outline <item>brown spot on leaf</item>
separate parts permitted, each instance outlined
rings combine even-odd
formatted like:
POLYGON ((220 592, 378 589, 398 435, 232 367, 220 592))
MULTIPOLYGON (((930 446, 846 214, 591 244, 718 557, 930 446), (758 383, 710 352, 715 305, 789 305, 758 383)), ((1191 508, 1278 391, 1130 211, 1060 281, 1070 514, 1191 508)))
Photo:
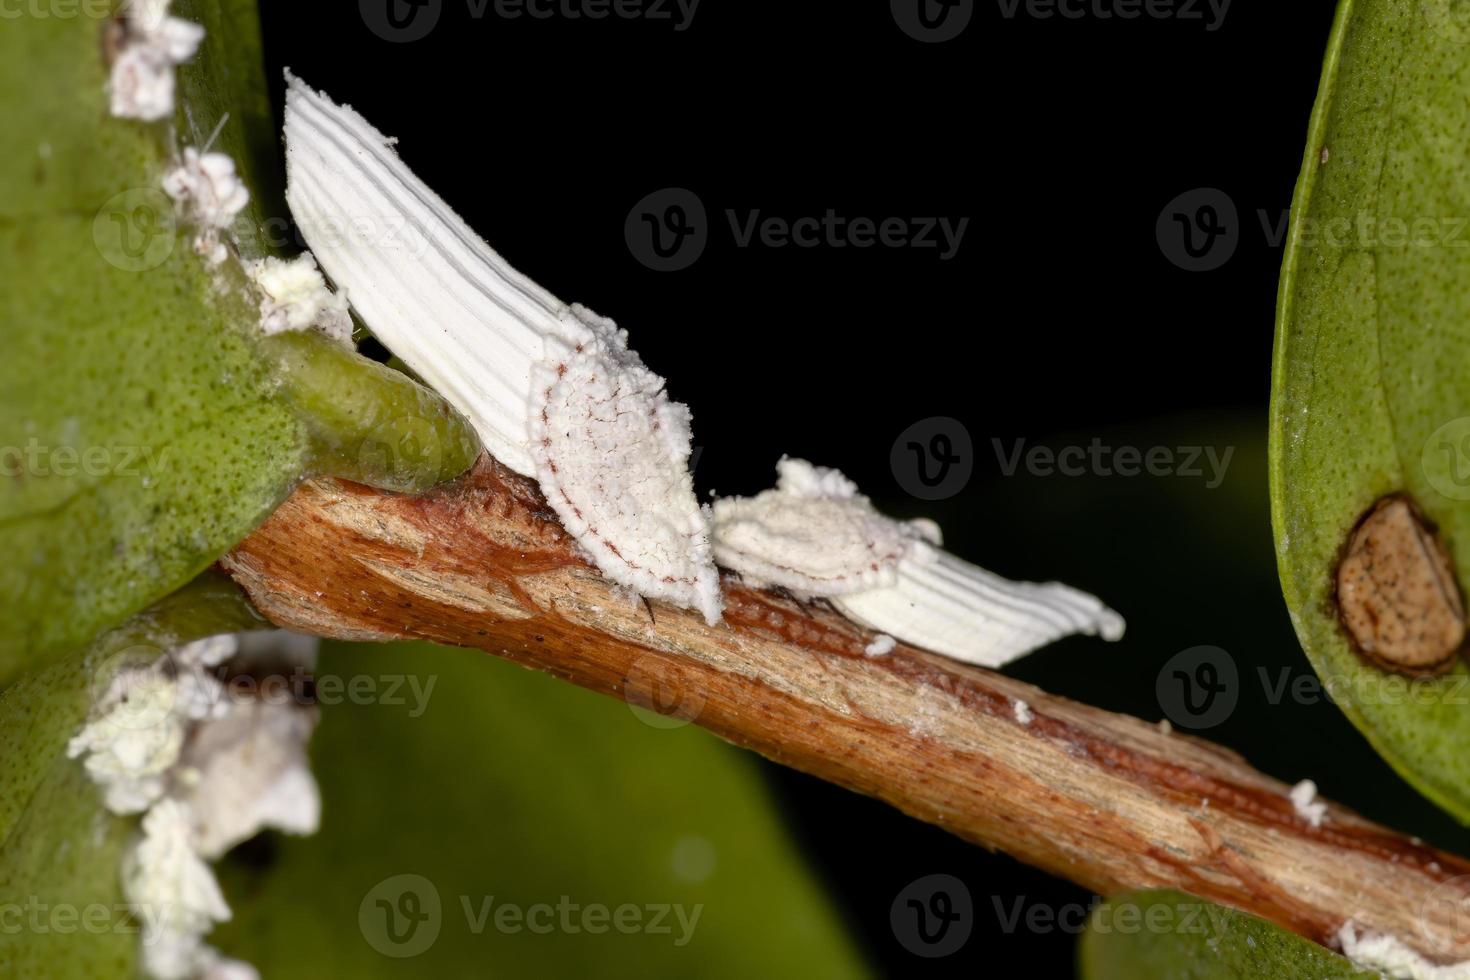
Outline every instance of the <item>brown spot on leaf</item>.
POLYGON ((1357 651, 1383 668, 1414 676, 1437 673, 1449 667, 1466 638, 1465 611, 1451 559, 1435 530, 1405 495, 1393 495, 1379 500, 1353 530, 1337 572, 1337 602, 1341 620, 1357 651))

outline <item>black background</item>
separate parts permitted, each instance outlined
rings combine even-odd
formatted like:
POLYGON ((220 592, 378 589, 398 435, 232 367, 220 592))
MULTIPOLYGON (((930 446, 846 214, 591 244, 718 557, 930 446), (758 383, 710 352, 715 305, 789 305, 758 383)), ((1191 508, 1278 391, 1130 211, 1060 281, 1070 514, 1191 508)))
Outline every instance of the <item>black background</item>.
MULTIPOLYGON (((564 299, 583 302, 630 329, 633 345, 694 411, 700 492, 752 493, 769 485, 782 452, 842 468, 890 512, 940 518, 953 550, 1014 578, 1060 578, 1099 593, 1131 620, 1122 644, 1069 639, 1008 669, 1051 690, 1154 721, 1163 715, 1153 684, 1170 656, 1201 643, 1229 650, 1242 675, 1239 708, 1208 734, 1286 781, 1313 776, 1329 795, 1450 849, 1467 847, 1466 834, 1403 786, 1329 703, 1272 702, 1257 669, 1310 677, 1276 587, 1263 463, 1279 246, 1334 7, 1328 0, 1234 3, 1216 30, 1206 20, 1036 17, 984 0, 959 38, 925 45, 903 33, 886 3, 762 3, 704 0, 686 29, 651 19, 508 18, 444 0, 434 29, 407 44, 378 37, 355 4, 263 3, 267 63, 279 106, 284 65, 399 138, 402 157, 509 260, 564 299), (945 262, 931 249, 736 246, 725 211, 780 216, 969 217, 959 254, 945 262), (992 442, 1083 446, 1096 437, 1112 447, 1207 446, 1235 451, 1225 483, 1209 490, 1205 478, 1003 475, 992 442), (905 426, 937 415, 957 418, 974 441, 974 477, 959 495, 931 505, 903 493, 888 451, 905 426), (625 219, 643 196, 668 186, 692 189, 709 211, 709 247, 689 269, 656 273, 636 261, 624 238, 625 219), (1172 198, 1198 188, 1219 188, 1236 207, 1233 256, 1214 272, 1186 272, 1165 257, 1155 223, 1172 198)), ((1001 912, 1088 902, 1091 894, 843 791, 773 766, 766 770, 794 827, 873 962, 886 973, 965 972, 1070 976, 1075 942, 1067 930, 1005 929, 1001 912), (889 904, 909 881, 936 872, 964 879, 974 903, 973 935, 961 951, 940 961, 912 956, 889 928, 889 904)))

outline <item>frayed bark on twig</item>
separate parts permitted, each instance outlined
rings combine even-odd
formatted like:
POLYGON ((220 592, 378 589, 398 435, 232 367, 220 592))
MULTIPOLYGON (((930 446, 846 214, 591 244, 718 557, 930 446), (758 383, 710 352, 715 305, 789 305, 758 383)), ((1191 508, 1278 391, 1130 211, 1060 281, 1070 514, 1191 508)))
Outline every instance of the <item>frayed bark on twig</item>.
POLYGON ((580 557, 534 485, 484 456, 471 474, 420 497, 399 496, 331 480, 305 482, 268 522, 221 562, 267 617, 283 627, 347 640, 417 639, 478 648, 643 707, 678 715, 775 761, 893 804, 906 813, 1105 894, 1140 887, 1176 887, 1262 916, 1329 945, 1345 919, 1399 938, 1437 961, 1470 958, 1470 937, 1458 904, 1470 890, 1470 863, 1373 824, 1334 804, 1319 828, 1297 813, 1283 784, 1258 773, 1233 753, 1196 739, 1053 696, 1027 684, 900 645, 883 658, 864 655, 874 636, 828 608, 749 588, 728 574, 724 579, 725 622, 710 628, 699 614, 639 601, 616 589, 580 557))

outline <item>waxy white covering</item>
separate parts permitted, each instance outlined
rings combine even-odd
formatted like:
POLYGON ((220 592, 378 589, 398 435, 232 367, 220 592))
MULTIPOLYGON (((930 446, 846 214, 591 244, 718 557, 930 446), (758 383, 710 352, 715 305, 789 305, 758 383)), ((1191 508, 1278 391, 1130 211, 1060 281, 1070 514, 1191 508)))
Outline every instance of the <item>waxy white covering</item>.
POLYGON ((179 164, 163 176, 162 187, 166 194, 181 206, 185 219, 199 227, 193 243, 195 251, 215 266, 224 261, 228 253, 219 233, 228 228, 249 200, 249 192, 237 174, 233 160, 225 154, 214 152, 201 153, 192 146, 183 150, 179 164))
POLYGON ((317 261, 380 340, 469 419, 489 451, 511 470, 536 478, 562 523, 609 578, 646 596, 697 609, 712 623, 720 614, 718 579, 711 556, 708 513, 698 507, 689 470, 689 412, 666 397, 661 380, 628 348, 626 332, 580 306, 567 305, 512 268, 402 162, 388 139, 348 106, 340 106, 288 74, 286 121, 288 204, 317 261))
MULTIPOLYGON (((143 813, 141 840, 127 853, 121 872, 125 894, 141 913, 143 971, 160 980, 239 980, 256 976, 250 965, 226 958, 204 942, 204 935, 231 915, 207 861, 268 827, 296 834, 313 834, 319 825, 320 798, 305 749, 317 719, 316 707, 232 694, 221 678, 240 646, 235 636, 224 634, 178 646, 152 662, 122 667, 109 681, 84 728, 69 741, 68 756, 85 758, 86 772, 103 789, 105 807, 117 814, 143 813)), ((299 643, 275 633, 284 652, 299 650, 299 643)), ((259 651, 271 641, 252 636, 252 645, 259 651)))
POLYGON ((899 522, 884 516, 841 473, 792 458, 778 462, 778 487, 751 498, 721 499, 715 503, 713 541, 716 560, 757 584, 782 586, 803 597, 826 597, 853 620, 904 642, 974 664, 995 668, 1071 633, 1100 634, 1111 641, 1122 637, 1124 620, 1094 597, 1058 583, 1013 583, 941 550, 939 528, 930 521, 899 522))
POLYGON ((171 0, 132 0, 125 8, 120 41, 113 58, 110 74, 110 111, 116 117, 155 121, 164 119, 173 114, 175 89, 174 68, 192 57, 206 33, 201 26, 168 15, 171 0))
POLYGON ((288 331, 317 330, 340 343, 351 347, 352 325, 345 296, 328 288, 310 252, 305 252, 288 261, 271 256, 249 262, 245 267, 262 295, 259 303, 261 331, 268 336, 288 331))
POLYGON ((1344 954, 1358 966, 1379 972, 1382 976, 1402 980, 1470 980, 1470 960, 1445 965, 1431 962, 1396 937, 1364 931, 1360 933, 1355 922, 1350 919, 1340 927, 1337 938, 1344 954))

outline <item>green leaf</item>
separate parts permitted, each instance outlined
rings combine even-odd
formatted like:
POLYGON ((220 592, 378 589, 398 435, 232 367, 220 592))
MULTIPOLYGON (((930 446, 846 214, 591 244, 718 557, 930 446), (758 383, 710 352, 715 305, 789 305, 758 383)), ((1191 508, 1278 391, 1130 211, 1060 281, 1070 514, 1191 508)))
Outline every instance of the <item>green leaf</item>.
POLYGON ((0 254, 8 270, 0 301, 8 356, 0 359, 0 447, 6 472, 0 482, 0 600, 10 620, 0 642, 0 678, 35 654, 73 649, 112 623, 184 584, 268 515, 307 466, 305 427, 276 395, 273 375, 246 338, 255 313, 236 292, 216 293, 211 272, 194 254, 159 186, 166 158, 158 129, 108 116, 100 23, 94 19, 25 17, 0 34, 0 90, 5 92, 7 125, 0 131, 0 254))
POLYGON ((1141 891, 1116 897, 1094 909, 1079 947, 1079 975, 1082 980, 1252 980, 1266 976, 1278 980, 1378 980, 1378 973, 1357 968, 1349 960, 1265 920, 1175 891, 1141 891))
POLYGON ((465 472, 480 453, 480 444, 469 423, 435 393, 396 370, 364 358, 316 332, 283 334, 259 340, 259 347, 281 381, 279 396, 295 410, 305 426, 311 472, 330 474, 388 490, 414 493, 465 472))
POLYGON ((694 727, 671 730, 646 724, 626 705, 476 653, 417 644, 382 646, 328 644, 319 659, 317 691, 324 708, 312 744, 323 795, 323 826, 313 838, 283 838, 226 863, 221 878, 236 915, 210 940, 273 978, 498 976, 701 977, 801 976, 814 978, 863 976, 867 972, 784 830, 749 758, 694 727), (687 938, 674 910, 656 928, 625 931, 581 917, 588 907, 616 908, 637 905, 644 925, 650 924, 649 906, 683 907, 687 922, 700 909, 687 938), (559 906, 565 896, 571 928, 556 910, 551 930, 495 920, 501 907, 559 906), (408 909, 411 901, 432 918, 412 932, 407 919, 398 920, 400 943, 389 937, 385 909, 408 909))
POLYGON ((0 932, 0 976, 52 980, 133 976, 139 938, 137 921, 124 906, 118 876, 123 851, 136 822, 112 816, 101 808, 99 789, 89 781, 80 762, 66 757, 66 743, 83 725, 93 700, 123 665, 151 661, 173 646, 209 634, 255 628, 262 624, 228 579, 206 576, 97 640, 90 648, 22 679, 0 694, 0 757, 6 762, 0 774, 0 907, 7 915, 0 932))
MULTIPOLYGON (((206 267, 158 186, 176 148, 169 128, 109 117, 102 19, 21 17, 0 34, 0 258, 8 268, 0 303, 7 354, 0 364, 0 525, 0 604, 10 615, 0 642, 0 682, 39 664, 0 693, 0 907, 22 911, 21 930, 0 929, 0 976, 124 977, 136 974, 138 928, 120 904, 118 865, 136 822, 106 814, 80 763, 64 755, 97 693, 120 666, 197 636, 256 625, 231 585, 209 576, 109 632, 80 654, 64 654, 194 577, 268 515, 301 476, 324 471, 411 492, 466 469, 479 449, 464 420, 412 380, 309 335, 261 339, 238 266, 206 267)), ((529 964, 591 973, 740 975, 796 968, 817 977, 863 975, 863 967, 784 834, 747 760, 702 733, 647 728, 624 707, 462 652, 409 648, 341 651, 339 669, 398 675, 405 651, 435 664, 435 705, 420 716, 385 714, 385 703, 329 708, 318 746, 328 817, 320 838, 282 843, 288 862, 268 877, 238 869, 249 888, 227 890, 239 918, 218 940, 261 963, 268 975, 365 975, 482 970, 487 949, 507 973, 529 964), (408 866, 434 878, 458 917, 457 894, 513 896, 526 907, 572 895, 581 906, 683 908, 652 930, 537 934, 452 930, 407 969, 368 946, 358 915, 359 893, 408 866)), ((179 0, 173 11, 207 26, 206 45, 178 77, 182 108, 174 124, 182 145, 200 145, 229 113, 214 147, 232 155, 254 198, 234 230, 246 258, 281 251, 278 144, 262 81, 254 6, 245 0, 179 0)))
POLYGON ((262 59, 259 20, 255 0, 173 0, 171 14, 205 27, 205 36, 197 54, 178 71, 179 100, 188 110, 180 114, 184 143, 201 146, 214 134, 215 127, 228 115, 212 147, 230 156, 251 192, 251 199, 231 230, 245 258, 285 254, 289 243, 279 124, 272 112, 262 59))
POLYGON ((79 763, 61 756, 54 760, 31 795, 28 806, 9 841, 0 850, 0 900, 7 913, 6 929, 0 932, 0 975, 18 980, 74 980, 134 977, 139 941, 137 921, 125 908, 118 881, 118 870, 131 830, 131 823, 99 811, 95 790, 79 763))
MULTIPOLYGON (((241 269, 233 261, 212 269, 192 253, 193 230, 182 227, 159 184, 175 151, 168 126, 111 118, 107 106, 106 20, 85 16, 24 16, 8 22, 0 43, 0 259, 6 270, 0 301, 6 355, 0 361, 0 606, 9 617, 0 639, 0 684, 24 667, 70 651, 196 576, 267 517, 303 475, 327 471, 401 490, 421 489, 467 468, 479 448, 464 421, 410 379, 336 347, 320 336, 261 339, 241 269)), ((265 252, 261 220, 279 185, 279 148, 266 99, 253 4, 242 0, 193 0, 176 8, 211 29, 200 53, 179 72, 179 130, 185 143, 200 144, 228 112, 216 146, 233 154, 257 201, 240 223, 246 255, 265 252)))
POLYGON ((1460 660, 1448 677, 1409 683, 1365 662, 1353 651, 1337 620, 1332 577, 1342 548, 1355 523, 1381 495, 1405 490, 1445 535, 1464 587, 1470 562, 1470 261, 1470 159, 1463 150, 1470 142, 1470 22, 1456 16, 1450 0, 1344 0, 1333 30, 1296 195, 1279 296, 1271 423, 1271 487, 1279 566, 1286 598, 1303 647, 1335 699, 1383 757, 1416 788, 1462 821, 1470 821, 1470 714, 1463 694, 1470 672, 1460 660))

